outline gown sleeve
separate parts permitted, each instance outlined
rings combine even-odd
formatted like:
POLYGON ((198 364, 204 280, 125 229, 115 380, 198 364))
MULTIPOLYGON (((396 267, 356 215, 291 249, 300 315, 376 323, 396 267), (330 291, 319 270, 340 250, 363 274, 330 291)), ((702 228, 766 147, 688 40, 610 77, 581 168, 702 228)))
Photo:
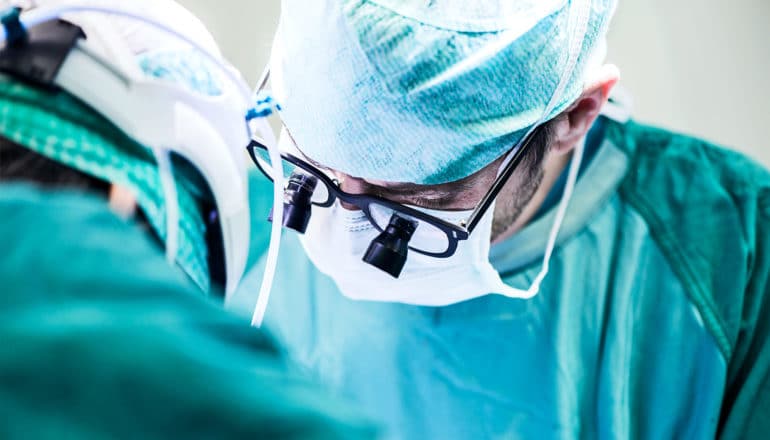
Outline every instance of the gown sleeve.
POLYGON ((740 329, 729 368, 728 382, 722 410, 722 424, 720 437, 724 439, 766 439, 770 433, 770 185, 760 192, 754 213, 748 215, 756 219, 754 232, 755 244, 749 263, 749 271, 750 275, 742 301, 736 300, 736 306, 742 307, 740 329))

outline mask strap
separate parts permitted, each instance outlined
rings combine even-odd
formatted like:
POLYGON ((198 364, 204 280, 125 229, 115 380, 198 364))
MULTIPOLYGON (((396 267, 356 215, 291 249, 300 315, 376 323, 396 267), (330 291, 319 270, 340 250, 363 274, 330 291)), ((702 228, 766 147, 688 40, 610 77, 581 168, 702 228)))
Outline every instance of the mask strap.
POLYGON ((282 161, 275 136, 265 117, 255 119, 256 127, 266 142, 274 177, 274 182, 273 186, 274 192, 273 216, 271 228, 271 236, 262 283, 252 318, 252 325, 258 328, 262 326, 273 283, 278 261, 283 221, 283 209, 284 189, 282 161))
POLYGON ((543 267, 533 282, 529 290, 530 294, 534 295, 539 292, 540 286, 549 271, 551 259, 561 227, 566 217, 567 210, 576 185, 585 150, 585 139, 578 144, 575 150, 568 173, 568 178, 561 201, 557 210, 553 226, 550 232, 543 260, 543 267))

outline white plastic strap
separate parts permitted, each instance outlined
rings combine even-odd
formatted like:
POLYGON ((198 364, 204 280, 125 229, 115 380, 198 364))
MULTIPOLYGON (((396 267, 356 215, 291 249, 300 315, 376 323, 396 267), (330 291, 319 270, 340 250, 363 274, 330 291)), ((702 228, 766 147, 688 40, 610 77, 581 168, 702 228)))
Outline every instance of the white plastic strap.
POLYGON ((252 326, 261 327, 264 319, 271 292, 275 274, 277 268, 283 223, 283 209, 284 189, 282 161, 275 136, 265 117, 255 120, 256 127, 266 142, 273 172, 273 187, 274 191, 273 216, 270 243, 262 283, 252 318, 252 326))

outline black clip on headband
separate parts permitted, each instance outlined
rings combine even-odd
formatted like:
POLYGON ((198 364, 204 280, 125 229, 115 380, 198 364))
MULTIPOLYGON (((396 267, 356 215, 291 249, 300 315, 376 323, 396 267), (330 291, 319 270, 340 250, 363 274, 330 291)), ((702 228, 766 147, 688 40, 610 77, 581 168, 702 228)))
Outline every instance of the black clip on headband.
POLYGON ((0 44, 0 72, 5 73, 25 82, 51 89, 56 89, 54 81, 61 67, 80 38, 86 38, 80 27, 59 19, 45 22, 27 29, 20 20, 21 10, 17 8, 11 8, 0 14, 0 21, 6 33, 6 40, 0 44))

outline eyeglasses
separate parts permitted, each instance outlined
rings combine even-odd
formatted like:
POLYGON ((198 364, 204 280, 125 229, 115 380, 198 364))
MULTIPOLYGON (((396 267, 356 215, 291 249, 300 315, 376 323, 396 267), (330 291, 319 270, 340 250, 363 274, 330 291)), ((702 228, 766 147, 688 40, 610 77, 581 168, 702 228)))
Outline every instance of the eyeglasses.
MULTIPOLYGON (((380 232, 385 231, 394 215, 412 222, 415 227, 409 245, 409 249, 418 253, 439 258, 447 258, 454 254, 459 241, 467 239, 469 232, 463 227, 435 217, 413 208, 373 195, 348 193, 342 190, 338 181, 313 165, 289 153, 282 153, 284 177, 289 186, 307 185, 312 186, 310 198, 311 205, 321 208, 329 208, 338 200, 361 210, 372 225, 380 232)), ((267 148, 260 140, 253 140, 248 147, 248 151, 253 161, 266 177, 272 180, 274 171, 269 162, 267 155, 267 148)))
MULTIPOLYGON (((538 129, 524 140, 510 158, 488 192, 482 199, 468 219, 455 224, 413 208, 375 195, 347 193, 341 189, 340 184, 335 178, 319 168, 288 152, 281 152, 282 164, 287 193, 294 191, 302 191, 309 204, 321 208, 330 208, 337 200, 360 209, 371 224, 380 232, 384 232, 395 217, 406 219, 415 226, 408 247, 412 251, 425 255, 438 258, 449 258, 456 252, 459 242, 468 238, 522 160, 532 144, 538 129)), ((260 139, 253 139, 247 149, 253 161, 266 177, 273 181, 274 170, 269 161, 267 146, 260 139)))

